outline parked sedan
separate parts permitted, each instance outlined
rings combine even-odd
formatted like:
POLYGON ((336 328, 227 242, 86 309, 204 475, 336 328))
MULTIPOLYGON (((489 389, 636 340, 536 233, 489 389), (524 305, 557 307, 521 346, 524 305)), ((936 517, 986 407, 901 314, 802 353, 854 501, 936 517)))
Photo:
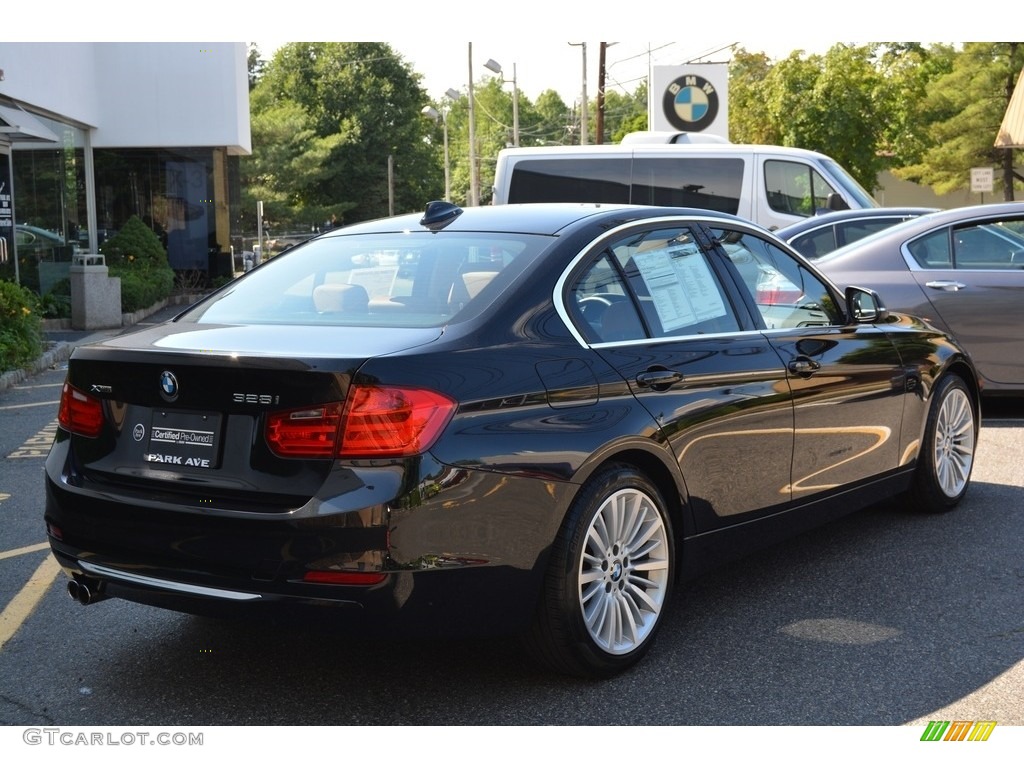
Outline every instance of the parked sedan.
POLYGON ((879 208, 849 209, 824 213, 807 218, 777 230, 775 234, 809 259, 817 259, 832 251, 901 222, 940 209, 925 207, 883 207, 879 208))
POLYGON ((971 354, 982 378, 986 394, 1019 394, 1024 391, 1024 264, 1024 203, 1003 203, 957 208, 925 215, 899 225, 837 251, 816 263, 839 284, 867 285, 878 290, 889 308, 918 315, 956 337, 971 354))
POLYGON ((954 508, 968 489, 978 428, 978 387, 971 361, 955 343, 912 317, 888 315, 874 292, 853 287, 842 293, 766 230, 726 214, 678 208, 563 204, 469 208, 438 202, 424 212, 333 230, 268 261, 166 323, 76 349, 69 362, 56 437, 46 463, 46 526, 52 550, 70 578, 69 593, 84 605, 114 596, 191 612, 320 609, 376 630, 519 633, 535 656, 554 669, 581 676, 609 675, 629 667, 648 651, 668 609, 676 580, 897 493, 929 513, 954 508), (356 255, 400 252, 414 257, 392 265, 362 266, 356 255))

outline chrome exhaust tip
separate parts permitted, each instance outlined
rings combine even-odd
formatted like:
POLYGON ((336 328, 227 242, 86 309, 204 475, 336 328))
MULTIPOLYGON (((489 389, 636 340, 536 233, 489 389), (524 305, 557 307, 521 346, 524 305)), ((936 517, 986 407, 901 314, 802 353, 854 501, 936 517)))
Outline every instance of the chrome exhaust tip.
POLYGON ((103 582, 78 578, 68 581, 67 590, 68 595, 77 602, 84 606, 93 604, 108 598, 103 589, 103 582))

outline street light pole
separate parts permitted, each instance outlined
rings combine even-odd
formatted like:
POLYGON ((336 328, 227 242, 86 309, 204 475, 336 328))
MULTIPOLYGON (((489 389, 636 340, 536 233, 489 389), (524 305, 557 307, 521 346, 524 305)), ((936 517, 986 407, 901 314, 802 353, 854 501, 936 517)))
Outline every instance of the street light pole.
POLYGON ((428 105, 421 110, 422 114, 435 121, 441 118, 443 129, 444 172, 445 176, 445 201, 451 201, 451 195, 450 161, 447 117, 451 107, 446 103, 442 105, 440 112, 432 106, 428 105))
POLYGON ((569 43, 569 45, 582 48, 582 86, 581 109, 581 145, 589 144, 588 136, 587 88, 587 73, 586 50, 586 41, 579 43, 569 43))
POLYGON ((513 146, 520 147, 519 118, 519 103, 516 72, 516 64, 513 62, 513 74, 511 80, 504 79, 503 72, 501 65, 493 59, 489 59, 483 66, 502 77, 502 83, 512 82, 513 88, 513 146))

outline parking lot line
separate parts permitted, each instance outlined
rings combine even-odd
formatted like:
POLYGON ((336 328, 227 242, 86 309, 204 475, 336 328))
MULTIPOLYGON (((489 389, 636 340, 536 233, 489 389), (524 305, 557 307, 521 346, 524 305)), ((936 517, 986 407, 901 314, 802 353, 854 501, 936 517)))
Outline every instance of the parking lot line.
POLYGON ((0 560, 49 549, 49 544, 45 542, 34 545, 32 545, 16 549, 0 552, 0 560))
POLYGON ((51 553, 49 553, 24 586, 0 614, 0 651, 27 619, 45 594, 61 570, 59 565, 51 553))

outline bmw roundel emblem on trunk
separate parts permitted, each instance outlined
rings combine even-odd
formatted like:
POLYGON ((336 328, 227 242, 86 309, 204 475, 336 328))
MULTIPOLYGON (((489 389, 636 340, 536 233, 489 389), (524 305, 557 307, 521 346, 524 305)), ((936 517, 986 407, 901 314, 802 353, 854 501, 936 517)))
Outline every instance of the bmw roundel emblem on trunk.
POLYGON ((160 391, 161 395, 165 400, 172 401, 177 399, 179 388, 178 382, 174 374, 168 371, 163 371, 160 375, 160 391))

